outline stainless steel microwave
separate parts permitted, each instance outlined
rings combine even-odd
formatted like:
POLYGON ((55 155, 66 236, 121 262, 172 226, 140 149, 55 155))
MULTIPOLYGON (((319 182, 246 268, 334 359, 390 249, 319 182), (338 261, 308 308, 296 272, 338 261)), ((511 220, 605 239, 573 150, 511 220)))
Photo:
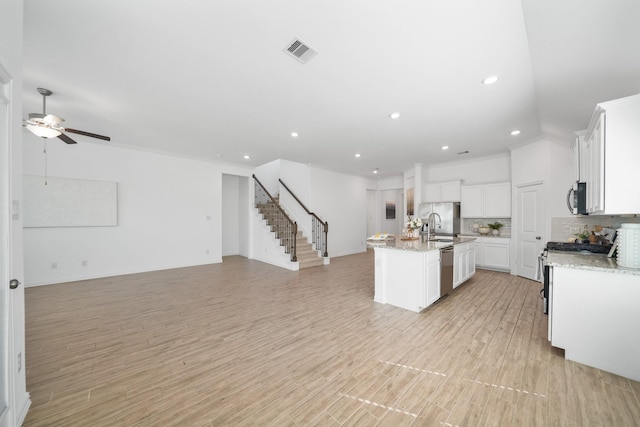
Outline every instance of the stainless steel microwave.
POLYGON ((586 183, 578 181, 572 185, 567 194, 566 202, 570 213, 577 215, 588 215, 586 204, 586 183))

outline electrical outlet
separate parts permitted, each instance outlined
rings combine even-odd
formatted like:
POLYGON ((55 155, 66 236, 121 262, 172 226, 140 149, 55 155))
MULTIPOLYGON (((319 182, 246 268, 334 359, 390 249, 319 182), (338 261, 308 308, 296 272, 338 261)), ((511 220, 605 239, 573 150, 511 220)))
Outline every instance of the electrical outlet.
POLYGON ((53 262, 52 264, 51 262, 50 268, 51 266, 51 270, 57 270, 58 266, 57 262, 53 262))
POLYGON ((81 264, 83 268, 84 267, 87 267, 88 265, 88 260, 82 260, 81 264))
POLYGON ((21 352, 20 352, 17 357, 18 373, 21 372, 22 366, 22 356, 21 352))

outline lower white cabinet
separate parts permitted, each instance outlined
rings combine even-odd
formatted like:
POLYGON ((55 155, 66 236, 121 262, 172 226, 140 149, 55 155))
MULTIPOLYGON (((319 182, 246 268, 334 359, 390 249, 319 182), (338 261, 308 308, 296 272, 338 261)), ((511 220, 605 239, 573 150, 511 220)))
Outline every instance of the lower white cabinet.
POLYGON ((416 251, 384 247, 375 247, 375 278, 374 301, 395 306, 416 312, 419 312, 440 298, 440 250, 416 251))
POLYGON ((549 326, 549 337, 552 346, 564 349, 565 358, 610 372, 640 382, 640 311, 638 307, 640 296, 639 275, 554 266, 551 270, 552 286, 550 290, 549 326))
POLYGON ((454 245, 454 261, 453 284, 454 288, 463 283, 475 274, 476 262, 476 256, 475 258, 476 248, 475 243, 465 243, 454 245))
POLYGON ((482 268, 508 271, 510 268, 510 238, 492 237, 480 237, 471 245, 474 245, 476 249, 476 266, 482 268))

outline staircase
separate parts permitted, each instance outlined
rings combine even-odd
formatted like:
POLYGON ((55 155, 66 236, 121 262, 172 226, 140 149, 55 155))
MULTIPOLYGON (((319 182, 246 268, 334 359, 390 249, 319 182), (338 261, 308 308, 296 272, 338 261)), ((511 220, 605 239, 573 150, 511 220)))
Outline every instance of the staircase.
MULTIPOLYGON (((303 234, 299 229, 295 235, 296 241, 295 247, 296 259, 299 269, 308 268, 310 267, 324 265, 324 258, 319 256, 318 252, 303 234)), ((282 240, 287 234, 281 229, 286 225, 279 221, 274 213, 276 210, 274 205, 278 203, 278 198, 274 196, 273 200, 266 203, 257 204, 257 208, 271 230, 281 242, 281 246, 287 246, 282 240)))

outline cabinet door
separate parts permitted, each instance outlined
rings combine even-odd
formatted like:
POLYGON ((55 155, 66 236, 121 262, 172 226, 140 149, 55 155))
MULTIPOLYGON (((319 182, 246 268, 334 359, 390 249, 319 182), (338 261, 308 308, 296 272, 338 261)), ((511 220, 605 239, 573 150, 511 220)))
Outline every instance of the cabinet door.
POLYGON ((480 218, 484 216, 483 207, 483 186, 480 185, 476 186, 461 186, 461 218, 480 218))
POLYGON ((488 267, 508 270, 510 268, 509 263, 509 244, 497 243, 486 241, 483 246, 484 258, 484 266, 488 267))
POLYGON ((593 212, 600 212, 605 210, 604 199, 604 144, 605 116, 602 112, 593 132, 594 136, 590 154, 591 156, 593 179, 593 212))
POLYGON ((587 184, 586 191, 587 191, 586 204, 587 212, 592 213, 598 213, 604 211, 604 147, 605 113, 601 112, 589 130, 584 142, 585 152, 583 167, 584 171, 584 180, 587 184))
POLYGON ((430 251, 425 255, 426 259, 425 266, 426 264, 425 279, 426 303, 425 307, 437 301, 440 297, 440 251, 430 251))
POLYGON ((472 249, 475 255, 475 265, 478 266, 482 266, 484 265, 483 260, 483 254, 482 243, 481 239, 483 238, 478 238, 476 241, 471 244, 472 249))
POLYGON ((451 182, 441 183, 441 201, 446 202, 460 202, 461 198, 461 188, 460 181, 455 181, 451 182))
POLYGON ((468 278, 472 277, 475 274, 476 270, 476 256, 477 252, 476 245, 470 244, 469 246, 468 257, 467 262, 468 260, 468 278))
POLYGON ((461 254, 460 271, 460 283, 464 283, 469 277, 468 272, 468 267, 469 253, 468 248, 461 254))
POLYGON ((424 196, 424 202, 431 203, 440 202, 442 201, 441 194, 441 184, 425 184, 423 188, 424 196))
POLYGON ((461 270, 462 254, 458 251, 456 254, 456 250, 454 247, 454 257, 453 280, 453 286, 454 288, 458 286, 462 281, 461 274, 461 270))
POLYGON ((491 218, 496 218, 511 217, 511 183, 500 183, 498 184, 490 184, 484 186, 484 217, 491 218))
POLYGON ((584 180, 582 176, 581 165, 584 161, 583 159, 584 155, 584 139, 586 131, 582 131, 574 132, 574 139, 571 145, 571 148, 574 154, 574 166, 576 173, 575 177, 576 181, 580 182, 584 180))

